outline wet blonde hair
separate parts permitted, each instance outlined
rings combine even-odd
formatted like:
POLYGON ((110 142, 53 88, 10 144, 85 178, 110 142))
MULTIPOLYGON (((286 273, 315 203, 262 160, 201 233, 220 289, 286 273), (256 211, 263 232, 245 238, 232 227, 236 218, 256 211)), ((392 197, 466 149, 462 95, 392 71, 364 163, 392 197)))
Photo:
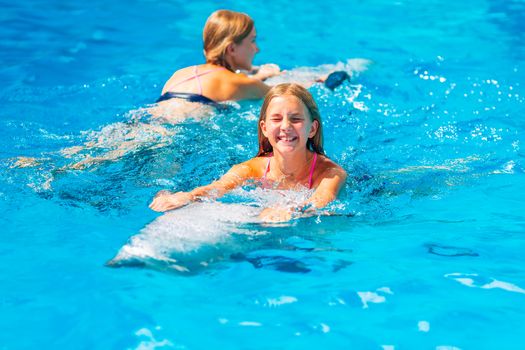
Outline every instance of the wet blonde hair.
POLYGON ((218 10, 211 14, 207 20, 204 29, 203 34, 204 52, 207 63, 219 65, 231 70, 233 70, 226 61, 225 56, 227 47, 233 43, 238 44, 251 33, 254 27, 254 22, 249 16, 243 13, 226 10, 218 10))
POLYGON ((281 96, 296 96, 306 106, 312 122, 316 120, 318 121, 318 126, 316 134, 307 140, 307 149, 322 155, 324 155, 323 142, 323 133, 321 119, 318 107, 315 101, 309 91, 300 85, 292 83, 286 83, 273 86, 266 95, 261 108, 258 125, 258 134, 259 148, 257 156, 264 156, 273 152, 273 148, 270 143, 267 137, 263 134, 260 121, 265 120, 268 107, 273 98, 281 96))

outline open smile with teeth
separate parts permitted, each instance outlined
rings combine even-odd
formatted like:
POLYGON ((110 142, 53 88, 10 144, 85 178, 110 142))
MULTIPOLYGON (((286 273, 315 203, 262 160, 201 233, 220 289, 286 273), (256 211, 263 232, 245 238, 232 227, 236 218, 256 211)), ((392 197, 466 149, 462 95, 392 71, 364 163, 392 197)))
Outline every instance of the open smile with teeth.
POLYGON ((287 142, 293 142, 297 140, 297 137, 295 136, 280 136, 276 139, 278 139, 278 141, 287 142))

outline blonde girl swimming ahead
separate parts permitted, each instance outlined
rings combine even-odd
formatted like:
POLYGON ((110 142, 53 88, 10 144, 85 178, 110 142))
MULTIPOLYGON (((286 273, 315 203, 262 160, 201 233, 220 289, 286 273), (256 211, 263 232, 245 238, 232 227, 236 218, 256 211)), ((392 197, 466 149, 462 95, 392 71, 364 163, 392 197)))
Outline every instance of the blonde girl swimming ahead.
MULTIPOLYGON (((116 160, 142 147, 162 147, 166 143, 157 140, 164 135, 170 136, 173 132, 160 124, 176 124, 190 117, 198 119, 208 117, 216 112, 216 108, 220 109, 227 107, 219 102, 262 98, 270 88, 262 80, 280 73, 277 65, 263 65, 251 76, 235 72, 239 70, 254 72, 252 62, 259 49, 256 43, 256 33, 253 20, 247 14, 226 10, 220 10, 211 14, 206 22, 203 33, 204 52, 206 63, 177 70, 165 84, 157 104, 144 110, 154 120, 145 123, 138 120, 119 128, 112 125, 102 130, 115 132, 103 133, 93 141, 65 149, 60 152, 67 157, 72 157, 81 152, 85 152, 89 150, 110 149, 97 156, 84 155, 81 160, 67 166, 66 169, 82 169, 100 163, 116 160)), ((31 163, 22 157, 17 163, 24 166, 31 163)))
POLYGON ((313 194, 303 203, 299 203, 296 207, 278 208, 264 208, 259 217, 264 221, 288 221, 295 212, 302 211, 307 207, 320 208, 335 200, 346 178, 346 172, 338 165, 324 155, 322 125, 318 108, 311 94, 300 85, 287 83, 274 86, 266 96, 261 109, 258 126, 259 149, 257 156, 243 163, 234 166, 218 180, 208 185, 196 188, 192 191, 172 193, 164 191, 158 193, 150 205, 150 209, 161 212, 176 209, 192 202, 205 198, 217 198, 250 180, 254 180, 262 186, 277 189, 293 189, 308 188, 313 190, 313 194))
POLYGON ((256 43, 256 31, 253 20, 247 14, 226 10, 217 10, 207 20, 203 32, 204 52, 206 63, 177 70, 165 84, 159 102, 166 101, 173 98, 194 102, 209 104, 225 101, 234 101, 246 99, 261 99, 267 92, 270 87, 263 83, 265 79, 280 73, 279 67, 275 65, 263 65, 251 76, 236 72, 240 71, 253 72, 252 62, 259 49, 256 43))

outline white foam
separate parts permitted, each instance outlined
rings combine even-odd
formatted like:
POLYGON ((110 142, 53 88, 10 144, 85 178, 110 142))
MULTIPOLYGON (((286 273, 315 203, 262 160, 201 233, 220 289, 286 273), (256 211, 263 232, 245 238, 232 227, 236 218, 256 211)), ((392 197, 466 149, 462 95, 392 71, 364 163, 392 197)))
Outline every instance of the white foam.
POLYGON ((374 292, 357 292, 357 293, 361 300, 363 304, 363 308, 368 308, 368 303, 382 303, 386 301, 386 298, 374 292))
POLYGON ((510 161, 506 163, 505 164, 501 170, 496 170, 492 172, 495 174, 512 174, 514 173, 515 163, 514 161, 510 161))
POLYGON ((258 322, 248 321, 241 321, 243 322, 239 322, 239 325, 243 326, 258 327, 262 326, 262 324, 258 322))
POLYGON ((330 327, 327 325, 323 323, 320 324, 321 328, 321 331, 324 333, 328 333, 330 331, 330 327))
POLYGON ((368 107, 363 103, 365 102, 359 101, 351 101, 352 103, 353 108, 364 112, 368 111, 368 107))
POLYGON ((506 282, 495 280, 493 280, 493 281, 489 283, 482 286, 481 287, 481 288, 486 289, 490 289, 497 288, 512 292, 515 292, 525 294, 525 290, 513 284, 506 282))
POLYGON ((455 280, 459 282, 464 285, 471 287, 475 287, 473 279, 469 278, 456 278, 455 280))
POLYGON ((170 340, 165 339, 161 341, 156 340, 150 330, 146 328, 143 328, 134 333, 138 336, 149 338, 140 342, 135 349, 138 350, 151 350, 156 349, 162 347, 173 347, 174 344, 169 341, 170 340))
POLYGON ((390 288, 388 287, 381 287, 377 289, 376 290, 378 291, 389 294, 393 295, 394 294, 390 288))
POLYGON ((152 333, 149 329, 145 328, 142 328, 135 332, 135 335, 140 336, 152 337, 152 333))
POLYGON ((268 299, 267 302, 268 306, 274 307, 286 304, 294 303, 298 301, 298 299, 292 296, 281 296, 278 298, 268 299))
POLYGON ((369 291, 361 292, 357 292, 357 293, 361 300, 363 304, 363 308, 368 308, 368 303, 382 303, 386 302, 386 297, 377 293, 376 292, 393 295, 394 294, 390 288, 388 287, 379 287, 381 288, 377 288, 375 292, 371 292, 369 291))
POLYGON ((511 292, 515 292, 525 294, 525 289, 522 288, 514 284, 507 282, 501 281, 491 278, 492 282, 482 284, 480 283, 476 283, 476 279, 480 281, 478 274, 471 274, 453 273, 443 275, 447 278, 451 278, 464 285, 470 287, 474 288, 489 289, 500 289, 511 292))
POLYGON ((430 330, 430 326, 429 322, 425 321, 419 321, 418 324, 418 330, 422 332, 428 332, 430 330))
POLYGON ((366 70, 371 63, 369 60, 360 58, 356 58, 352 59, 349 59, 345 62, 339 62, 335 64, 326 64, 313 67, 299 67, 288 70, 277 76, 272 77, 266 80, 267 84, 274 85, 282 83, 293 82, 305 85, 307 86, 321 77, 329 74, 335 71, 346 71, 351 76, 355 76, 366 70))
POLYGON ((344 299, 341 298, 337 298, 336 300, 339 304, 346 305, 346 301, 345 303, 344 299))

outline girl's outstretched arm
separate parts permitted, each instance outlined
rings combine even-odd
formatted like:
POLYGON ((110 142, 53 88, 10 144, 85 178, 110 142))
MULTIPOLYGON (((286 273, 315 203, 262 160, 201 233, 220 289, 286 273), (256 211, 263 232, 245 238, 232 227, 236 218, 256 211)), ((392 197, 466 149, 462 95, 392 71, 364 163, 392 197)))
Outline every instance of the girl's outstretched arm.
POLYGON ((259 99, 263 98, 270 89, 270 86, 266 84, 262 81, 256 78, 250 77, 242 73, 238 73, 228 84, 228 90, 231 91, 231 99, 236 101, 250 99, 259 99))
POLYGON ((263 81, 271 77, 279 75, 281 71, 279 66, 275 64, 264 64, 258 67, 253 67, 256 69, 252 72, 254 73, 249 76, 253 78, 263 81))
POLYGON ((305 204, 306 206, 310 205, 318 209, 324 207, 337 198, 337 196, 345 181, 347 176, 346 172, 339 166, 336 166, 325 170, 322 179, 317 188, 311 197, 307 200, 305 204))
POLYGON ((251 178, 252 170, 250 166, 244 163, 233 166, 225 175, 224 175, 218 180, 208 185, 198 187, 189 192, 182 192, 172 193, 168 191, 160 191, 154 198, 152 202, 149 206, 152 210, 160 212, 176 209, 198 200, 205 198, 216 198, 220 197, 226 193, 241 185, 247 180, 251 178))

